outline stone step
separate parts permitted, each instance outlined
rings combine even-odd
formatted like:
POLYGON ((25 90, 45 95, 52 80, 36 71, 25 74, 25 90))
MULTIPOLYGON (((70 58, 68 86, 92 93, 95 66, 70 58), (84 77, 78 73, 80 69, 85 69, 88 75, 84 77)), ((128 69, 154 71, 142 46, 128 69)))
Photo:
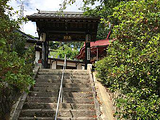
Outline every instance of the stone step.
POLYGON ((37 78, 48 79, 52 79, 57 80, 61 79, 62 75, 37 75, 36 78, 39 79, 37 78))
MULTIPOLYGON (((82 98, 86 98, 93 97, 93 93, 91 91, 89 92, 64 92, 63 95, 65 97, 82 98)), ((39 92, 31 91, 29 94, 29 96, 44 97, 51 97, 58 96, 59 92, 39 92)))
MULTIPOLYGON (((24 109, 26 110, 22 110, 20 116, 21 118, 22 116, 29 117, 53 117, 55 115, 55 111, 51 109, 24 109)), ((59 117, 73 117, 77 118, 78 117, 83 117, 81 116, 86 117, 95 117, 96 115, 96 111, 94 110, 60 110, 58 116, 59 117)))
MULTIPOLYGON (((84 71, 86 72, 67 72, 67 70, 64 74, 68 76, 73 75, 86 75, 84 76, 89 75, 88 72, 84 71)), ((38 72, 38 75, 60 75, 61 77, 62 73, 61 71, 57 72, 38 72)))
MULTIPOLYGON (((62 74, 62 70, 58 70, 57 68, 57 70, 47 69, 41 69, 40 68, 39 73, 44 73, 45 74, 49 73, 58 74, 62 74)), ((71 70, 67 69, 66 68, 65 73, 72 74, 70 73, 75 74, 88 74, 88 71, 86 70, 71 70)))
MULTIPOLYGON (((83 87, 81 88, 86 87, 91 87, 91 84, 87 84, 75 83, 69 83, 71 84, 67 83, 63 83, 63 87, 69 88, 74 87, 83 87)), ((34 87, 58 87, 61 85, 59 84, 51 83, 45 82, 47 83, 41 82, 39 82, 35 84, 34 87)))
MULTIPOLYGON (((89 98, 73 98, 69 97, 71 98, 63 98, 63 102, 66 103, 73 103, 88 104, 93 104, 94 102, 93 97, 89 98)), ((51 103, 52 102, 53 104, 53 102, 57 103, 57 97, 32 97, 28 96, 26 100, 26 102, 36 102, 51 103)))
MULTIPOLYGON (((25 102, 24 106, 23 104, 23 109, 51 109, 56 110, 57 104, 58 103, 37 103, 35 102, 31 103, 25 102)), ((72 110, 70 109, 81 109, 94 110, 95 107, 94 104, 78 104, 70 103, 72 104, 68 103, 62 103, 62 105, 60 105, 60 109, 63 110, 68 109, 72 110)))
MULTIPOLYGON (((84 70, 70 70, 66 69, 65 72, 64 80, 63 85, 63 102, 60 106, 59 110, 58 119, 56 120, 97 120, 94 102, 93 93, 91 88, 90 79, 88 71, 84 70)), ((60 84, 61 80, 62 70, 61 70, 40 69, 36 78, 36 83, 31 89, 23 106, 22 110, 20 114, 19 120, 53 120, 54 118, 55 113, 57 105, 57 101, 58 97, 60 84)))
MULTIPOLYGON (((59 90, 59 86, 55 86, 57 87, 34 87, 30 90, 32 91, 45 92, 58 92, 59 90)), ((83 87, 79 88, 77 87, 69 88, 63 87, 63 91, 66 92, 85 92, 93 90, 89 87, 81 88, 83 87)))
MULTIPOLYGON (((91 117, 78 117, 74 118, 70 117, 58 117, 57 120, 96 120, 98 119, 93 117, 95 116, 91 117)), ((52 117, 20 117, 19 120, 54 120, 54 118, 52 117)))
MULTIPOLYGON (((67 83, 71 84, 71 83, 75 84, 78 83, 79 85, 79 83, 83 84, 90 83, 90 80, 88 79, 76 80, 64 79, 63 83, 66 84, 67 83)), ((36 81, 36 83, 43 82, 54 83, 56 83, 60 84, 61 81, 59 80, 51 79, 37 78, 36 81)), ((44 83, 44 84, 45 84, 46 83, 44 83)))
MULTIPOLYGON (((64 75, 64 79, 89 79, 89 75, 64 75)), ((37 78, 44 78, 47 79, 45 78, 50 79, 61 79, 62 76, 60 75, 46 75, 42 74, 44 75, 37 75, 37 78)))

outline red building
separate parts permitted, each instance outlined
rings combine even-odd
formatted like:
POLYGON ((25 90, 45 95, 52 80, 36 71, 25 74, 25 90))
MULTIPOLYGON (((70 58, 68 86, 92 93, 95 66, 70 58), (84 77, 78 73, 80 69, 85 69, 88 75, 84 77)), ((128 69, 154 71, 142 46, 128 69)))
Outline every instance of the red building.
MULTIPOLYGON (((100 60, 101 59, 106 56, 106 50, 108 46, 108 45, 113 41, 109 39, 110 31, 106 39, 100 40, 98 40, 94 42, 90 42, 90 50, 91 58, 90 62, 93 63, 96 61, 100 60)), ((80 50, 80 52, 78 56, 76 57, 79 59, 83 59, 84 61, 85 57, 85 43, 84 45, 80 50)))

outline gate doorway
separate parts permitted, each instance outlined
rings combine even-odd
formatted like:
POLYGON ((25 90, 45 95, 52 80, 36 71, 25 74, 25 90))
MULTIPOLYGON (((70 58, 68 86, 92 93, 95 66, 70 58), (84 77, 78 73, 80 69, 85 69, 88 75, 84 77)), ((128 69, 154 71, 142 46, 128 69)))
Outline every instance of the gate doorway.
POLYGON ((53 11, 40 11, 37 13, 30 15, 26 17, 33 22, 36 22, 37 30, 39 37, 40 41, 42 41, 42 64, 43 68, 47 68, 48 61, 49 47, 49 41, 53 41, 68 42, 70 41, 75 42, 73 41, 85 42, 85 59, 84 61, 85 65, 85 69, 87 69, 87 64, 90 63, 90 43, 91 41, 95 41, 96 39, 98 24, 100 21, 100 17, 84 16, 83 12, 65 12, 61 13, 53 11))

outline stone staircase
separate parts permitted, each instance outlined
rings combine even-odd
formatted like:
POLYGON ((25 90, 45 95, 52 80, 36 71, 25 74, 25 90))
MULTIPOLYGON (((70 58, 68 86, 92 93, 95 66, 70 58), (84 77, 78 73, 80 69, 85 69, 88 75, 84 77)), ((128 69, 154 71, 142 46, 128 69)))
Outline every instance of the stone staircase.
MULTIPOLYGON (((97 120, 96 112, 95 107, 94 101, 94 97, 91 84, 90 77, 88 73, 88 71, 82 70, 65 70, 64 80, 63 87, 63 102, 60 106, 59 112, 58 115, 58 120, 97 120)), ((60 70, 54 70, 40 69, 37 76, 36 80, 36 84, 32 87, 30 92, 24 104, 21 112, 19 116, 19 120, 54 120, 55 113, 56 109, 59 90, 62 71, 60 70)))

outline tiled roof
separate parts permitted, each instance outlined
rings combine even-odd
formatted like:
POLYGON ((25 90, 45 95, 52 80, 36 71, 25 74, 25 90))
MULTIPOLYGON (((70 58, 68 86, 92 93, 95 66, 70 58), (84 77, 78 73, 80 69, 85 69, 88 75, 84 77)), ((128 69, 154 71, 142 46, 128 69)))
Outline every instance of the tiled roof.
MULTIPOLYGON (((111 44, 111 42, 115 41, 114 40, 110 40, 109 37, 111 33, 111 31, 109 31, 109 32, 106 39, 102 40, 98 40, 93 42, 90 42, 91 54, 95 54, 95 52, 97 49, 97 47, 99 52, 101 55, 101 51, 102 52, 106 49, 104 48, 108 48, 106 47, 111 44)), ((82 48, 81 47, 79 54, 76 58, 80 59, 84 59, 85 57, 85 42, 82 48)))
POLYGON ((91 19, 99 19, 99 17, 87 16, 83 15, 83 12, 64 12, 50 11, 40 11, 37 13, 35 13, 31 15, 26 16, 30 19, 40 18, 44 19, 42 18, 85 18, 88 19, 86 18, 91 19))
MULTIPOLYGON (((100 55, 102 51, 103 52, 105 49, 106 51, 107 46, 111 44, 112 40, 106 39, 102 40, 98 40, 94 42, 90 42, 90 48, 91 54, 95 54, 95 50, 96 52, 98 48, 99 53, 100 55)), ((76 58, 80 59, 84 59, 85 57, 85 44, 80 50, 79 54, 76 58)))

